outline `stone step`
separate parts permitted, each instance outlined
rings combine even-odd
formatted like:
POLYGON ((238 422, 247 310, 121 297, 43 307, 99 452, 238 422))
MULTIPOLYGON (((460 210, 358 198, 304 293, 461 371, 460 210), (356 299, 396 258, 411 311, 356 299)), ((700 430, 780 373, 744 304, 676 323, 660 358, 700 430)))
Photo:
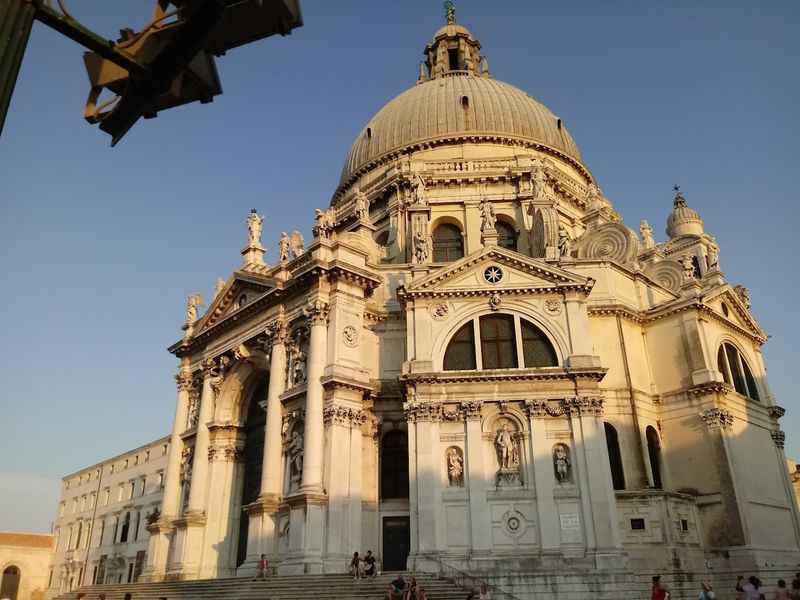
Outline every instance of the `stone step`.
MULTIPOLYGON (((250 578, 237 578, 128 584, 115 584, 85 587, 60 596, 55 600, 75 600, 79 592, 84 594, 85 600, 99 600, 101 594, 105 595, 106 600, 123 600, 126 593, 130 593, 133 600, 158 600, 163 597, 170 600, 252 600, 381 600, 385 595, 389 584, 399 573, 382 573, 375 578, 355 580, 346 574, 283 575, 269 577, 263 580, 254 580, 250 578)), ((420 586, 424 588, 430 600, 464 600, 464 591, 448 581, 426 574, 415 575, 420 586)), ((402 573, 408 579, 411 573, 402 573)))

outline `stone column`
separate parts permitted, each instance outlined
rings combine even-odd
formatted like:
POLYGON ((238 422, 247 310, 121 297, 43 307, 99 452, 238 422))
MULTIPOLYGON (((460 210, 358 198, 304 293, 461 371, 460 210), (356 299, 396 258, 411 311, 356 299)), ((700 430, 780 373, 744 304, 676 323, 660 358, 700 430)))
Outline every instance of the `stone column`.
POLYGON ((585 300, 578 292, 567 292, 565 296, 565 303, 571 348, 571 354, 567 358, 567 366, 574 367, 600 367, 600 360, 595 354, 592 344, 592 337, 589 330, 589 323, 585 300))
POLYGON ((590 499, 589 513, 593 520, 586 519, 587 545, 595 550, 598 567, 612 568, 618 565, 612 561, 621 554, 621 541, 619 535, 615 493, 611 483, 609 462, 604 428, 601 419, 603 412, 603 402, 601 398, 581 397, 572 401, 571 416, 575 441, 580 440, 581 449, 576 448, 576 454, 582 472, 580 473, 583 490, 581 496, 585 504, 590 499), (589 523, 594 524, 590 529, 589 523))
POLYGON ((528 414, 531 437, 531 453, 533 464, 540 532, 540 542, 544 559, 552 560, 560 555, 560 546, 561 540, 558 507, 554 498, 555 481, 551 451, 546 434, 546 427, 544 401, 535 401, 526 401, 526 410, 528 414))
POLYGON ((491 532, 489 528, 491 521, 487 516, 490 512, 486 496, 486 479, 489 475, 489 470, 485 467, 483 457, 484 451, 481 427, 481 410, 482 402, 478 401, 462 402, 461 406, 466 422, 466 435, 465 462, 466 482, 468 486, 471 535, 471 546, 473 555, 487 556, 490 552, 491 546, 491 532))
POLYGON ((208 425, 213 419, 214 407, 216 394, 222 382, 222 374, 230 359, 223 356, 216 360, 212 359, 206 360, 203 365, 203 380, 198 421, 196 429, 188 507, 184 515, 186 531, 183 555, 180 564, 183 578, 196 578, 203 549, 202 542, 206 517, 206 509, 208 496, 209 448, 209 432, 208 425))
MULTIPOLYGON (((168 454, 160 519, 148 527, 151 534, 148 545, 148 564, 142 576, 143 580, 150 581, 162 579, 166 570, 170 536, 173 529, 171 521, 178 516, 180 499, 180 464, 183 445, 181 435, 186 426, 189 407, 189 397, 193 382, 193 377, 188 365, 188 360, 184 360, 178 373, 175 377, 178 388, 175 413, 168 454)), ((94 502, 100 502, 99 496, 94 502)))
POLYGON ((300 491, 304 493, 321 493, 323 489, 323 456, 324 434, 323 409, 323 388, 321 380, 326 361, 327 345, 327 325, 329 306, 326 302, 318 299, 306 306, 305 313, 310 322, 310 334, 307 376, 306 407, 304 437, 303 467, 300 491))
POLYGON ((282 409, 280 397, 285 390, 287 362, 286 344, 288 339, 288 331, 284 320, 279 320, 268 327, 267 332, 271 339, 269 377, 267 399, 260 404, 266 409, 265 436, 260 494, 258 500, 248 508, 249 516, 248 554, 247 563, 238 571, 246 572, 245 566, 255 568, 262 552, 273 563, 276 559, 276 546, 277 512, 281 498, 283 477, 282 436, 282 409))

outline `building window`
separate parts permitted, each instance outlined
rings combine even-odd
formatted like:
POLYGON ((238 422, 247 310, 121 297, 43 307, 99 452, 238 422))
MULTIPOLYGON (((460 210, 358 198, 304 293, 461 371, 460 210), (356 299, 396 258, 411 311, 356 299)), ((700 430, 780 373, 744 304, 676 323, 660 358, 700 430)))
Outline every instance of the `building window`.
POLYGON ((168 444, 163 444, 162 449, 162 455, 167 455, 168 449, 168 444))
POLYGON ((656 489, 663 489, 661 470, 661 449, 659 437, 656 431, 651 425, 646 428, 646 436, 649 460, 651 468, 652 478, 652 487, 656 489))
POLYGON ((129 563, 128 567, 127 582, 127 583, 131 583, 133 579, 133 575, 134 563, 129 563))
POLYGON ((104 492, 103 501, 103 505, 106 506, 109 504, 110 498, 110 488, 105 488, 104 492))
POLYGON ((145 453, 145 462, 149 462, 150 458, 150 450, 147 450, 145 453))
POLYGON ((468 322, 459 329, 448 344, 444 357, 443 370, 476 370, 510 368, 537 368, 558 366, 557 355, 551 343, 544 333, 532 323, 510 314, 500 313, 480 317, 468 322), (476 328, 479 332, 480 353, 475 338, 476 328), (518 353, 518 349, 522 350, 522 361, 518 353))
POLYGON ((630 520, 631 530, 646 530, 645 523, 645 519, 641 518, 635 518, 630 520))
POLYGON ((119 528, 119 519, 118 517, 114 517, 114 524, 112 540, 112 544, 116 544, 117 542, 117 536, 119 528))
POLYGON ((477 368, 475 360, 475 351, 474 328, 473 322, 469 321, 458 330, 451 340, 447 348, 444 359, 444 370, 474 370, 477 368))
POLYGON ((503 221, 498 220, 496 223, 495 228, 498 235, 498 245, 503 248, 516 251, 517 249, 517 232, 513 226, 503 221))
POLYGON ((409 497, 408 445, 406 432, 400 430, 394 430, 387 433, 381 441, 381 449, 380 464, 381 496, 382 500, 391 499, 403 499, 409 497))
POLYGON ((736 392, 757 401, 761 400, 760 399, 756 383, 748 364, 736 347, 731 344, 726 342, 721 345, 718 351, 718 369, 722 374, 725 382, 733 386, 736 392))
POLYGON ((133 542, 138 541, 139 532, 139 528, 141 515, 142 514, 138 511, 137 510, 134 522, 133 537, 133 542))
POLYGON ((481 349, 483 369, 517 368, 518 364, 516 349, 516 339, 513 316, 508 314, 485 315, 479 318, 480 327, 481 349))
POLYGON ((681 531, 684 532, 688 532, 689 528, 687 519, 681 519, 681 531))
POLYGON ((617 431, 610 423, 604 423, 612 482, 614 490, 625 490, 625 482, 623 466, 617 431))
POLYGON ((463 240, 461 230, 456 226, 452 224, 441 224, 434 230, 432 238, 433 244, 433 258, 434 262, 451 262, 463 258, 464 254, 463 240))
POLYGON ((164 486, 164 475, 163 471, 158 471, 157 476, 158 486, 159 490, 163 490, 164 486))

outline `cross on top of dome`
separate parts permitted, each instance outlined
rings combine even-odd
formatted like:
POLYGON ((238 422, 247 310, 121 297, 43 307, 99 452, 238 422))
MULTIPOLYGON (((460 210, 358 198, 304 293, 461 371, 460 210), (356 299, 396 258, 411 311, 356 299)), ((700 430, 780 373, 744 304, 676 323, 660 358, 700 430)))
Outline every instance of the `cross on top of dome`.
POLYGON ((456 20, 456 15, 455 2, 452 0, 446 0, 444 3, 445 15, 447 24, 451 25, 455 24, 456 20))

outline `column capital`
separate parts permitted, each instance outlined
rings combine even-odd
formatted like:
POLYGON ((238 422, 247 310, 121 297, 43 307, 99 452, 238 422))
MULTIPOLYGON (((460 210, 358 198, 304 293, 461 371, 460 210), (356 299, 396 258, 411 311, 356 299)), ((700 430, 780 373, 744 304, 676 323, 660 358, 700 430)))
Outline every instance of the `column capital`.
POLYGON ((411 422, 441 422, 443 419, 443 409, 440 404, 431 402, 424 402, 413 401, 404 403, 403 408, 406 421, 411 422))
POLYGON ((340 405, 332 404, 324 408, 323 413, 323 420, 326 425, 332 424, 339 425, 351 428, 360 427, 366 423, 367 417, 366 411, 340 405))
POLYGON ((469 421, 474 420, 480 420, 483 401, 479 400, 467 400, 460 403, 460 410, 465 420, 469 421))
POLYGON ((185 369, 181 369, 175 376, 176 386, 177 384, 178 391, 190 391, 193 385, 194 377, 190 370, 185 369))
POLYGON ((320 299, 316 299, 308 303, 303 310, 304 315, 308 318, 312 326, 319 325, 326 325, 327 323, 330 307, 328 303, 320 299))
POLYGON ((268 324, 265 329, 264 333, 269 345, 285 344, 288 342, 290 334, 288 324, 285 318, 281 317, 268 324))

